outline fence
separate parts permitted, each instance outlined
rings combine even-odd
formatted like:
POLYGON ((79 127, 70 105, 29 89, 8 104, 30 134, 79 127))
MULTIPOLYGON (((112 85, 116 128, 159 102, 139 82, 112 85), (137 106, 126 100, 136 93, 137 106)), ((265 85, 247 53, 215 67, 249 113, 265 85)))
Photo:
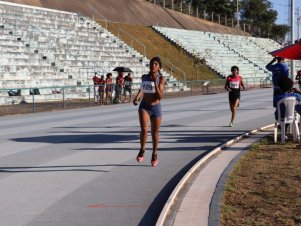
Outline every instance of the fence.
MULTIPOLYGON (((0 88, 0 102, 1 106, 0 111, 0 115, 17 114, 46 111, 79 108, 106 105, 117 104, 121 102, 131 102, 134 95, 139 91, 140 84, 136 83, 132 85, 131 93, 122 91, 119 97, 117 96, 113 83, 112 92, 108 92, 111 96, 104 93, 103 97, 100 97, 98 92, 99 86, 89 85, 76 86, 50 87, 14 88, 0 88)), ((216 79, 212 80, 207 80, 185 81, 178 81, 174 82, 168 81, 164 93, 165 98, 181 96, 204 95, 225 92, 224 88, 225 79, 216 79)), ((262 78, 253 78, 251 79, 245 79, 244 83, 248 89, 257 88, 270 87, 271 83, 267 80, 262 78)))

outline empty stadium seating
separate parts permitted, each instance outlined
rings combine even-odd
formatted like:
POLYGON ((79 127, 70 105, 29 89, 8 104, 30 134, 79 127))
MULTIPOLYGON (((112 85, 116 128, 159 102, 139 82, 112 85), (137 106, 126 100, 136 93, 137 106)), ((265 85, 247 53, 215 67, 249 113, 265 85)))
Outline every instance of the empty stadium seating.
MULTIPOLYGON (((91 19, 80 14, 18 4, 0 1, 0 89, 0 105, 24 102, 33 102, 30 90, 35 87, 40 87, 40 94, 35 101, 57 100, 61 99, 61 87, 66 87, 66 96, 74 98, 88 98, 91 94, 92 77, 96 71, 101 75, 111 71, 118 66, 130 67, 133 72, 134 88, 139 88, 140 76, 148 71, 148 64, 149 60, 91 19), (10 89, 14 90, 22 89, 22 96, 7 96, 10 89)), ((159 32, 191 54, 205 60, 209 67, 224 77, 229 74, 231 65, 239 65, 241 74, 246 78, 262 79, 270 77, 270 73, 265 69, 265 65, 270 61, 271 56, 267 53, 281 46, 269 39, 221 34, 209 32, 193 31, 171 28, 153 27, 159 32)), ((181 83, 177 82, 173 76, 164 72, 168 82, 167 91, 171 91, 188 89, 181 83)))
MULTIPOLYGON (((171 28, 154 26, 153 28, 175 44, 185 49, 189 53, 201 59, 205 59, 208 66, 224 77, 230 73, 231 66, 236 65, 240 67, 240 72, 245 79, 255 78, 259 78, 258 83, 262 78, 270 79, 271 73, 265 69, 266 64, 271 61, 272 57, 269 52, 282 47, 279 44, 272 40, 268 39, 234 35, 207 32, 195 31, 171 28)), ((299 62, 296 62, 296 71, 299 66, 299 62)))
MULTIPOLYGON (((48 100, 57 99, 56 95, 52 92, 56 87, 67 86, 82 86, 82 89, 78 88, 74 94, 80 97, 88 97, 87 86, 92 84, 92 77, 96 71, 99 74, 105 74, 112 71, 115 67, 120 66, 129 67, 133 72, 134 84, 140 82, 140 76, 148 71, 148 64, 149 60, 129 46, 91 19, 79 14, 42 8, 22 5, 0 1, 0 87, 10 89, 37 87, 51 87, 41 89, 41 96, 36 100, 48 98, 48 100)), ((0 91, 0 104, 4 104, 17 103, 23 101, 30 102, 32 98, 29 94, 29 91, 24 90, 21 97, 8 97, 6 91, 0 91)), ((164 73, 170 81, 175 80, 173 77, 168 76, 168 73, 164 73)), ((112 77, 116 77, 115 72, 112 77)))

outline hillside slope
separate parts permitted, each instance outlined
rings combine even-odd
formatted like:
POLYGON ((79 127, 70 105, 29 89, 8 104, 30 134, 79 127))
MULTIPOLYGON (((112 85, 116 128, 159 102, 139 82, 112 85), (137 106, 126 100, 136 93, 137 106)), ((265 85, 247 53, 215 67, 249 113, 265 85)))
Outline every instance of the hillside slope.
POLYGON ((162 8, 162 7, 140 0, 71 0, 73 1, 67 0, 6 0, 4 1, 17 3, 37 6, 61 10, 75 12, 79 12, 85 14, 86 16, 93 17, 93 11, 96 19, 104 19, 104 17, 108 20, 114 22, 119 22, 131 24, 135 24, 149 26, 154 25, 195 30, 242 35, 249 35, 249 34, 238 30, 227 27, 201 19, 197 18, 171 10, 162 8))
POLYGON ((149 59, 155 56, 160 56, 163 62, 164 69, 167 71, 173 70, 172 74, 178 79, 183 81, 184 77, 182 72, 186 72, 186 80, 199 80, 216 79, 220 78, 216 73, 211 71, 207 66, 200 63, 195 63, 193 58, 183 51, 183 49, 176 46, 172 44, 156 32, 150 27, 147 27, 143 25, 135 25, 116 23, 108 23, 108 29, 117 36, 118 36, 124 41, 133 47, 142 54, 144 51, 143 46, 139 43, 143 43, 146 48, 146 55, 149 59), (128 34, 136 38, 139 42, 133 40, 128 34), (170 65, 171 62, 174 66, 170 65))

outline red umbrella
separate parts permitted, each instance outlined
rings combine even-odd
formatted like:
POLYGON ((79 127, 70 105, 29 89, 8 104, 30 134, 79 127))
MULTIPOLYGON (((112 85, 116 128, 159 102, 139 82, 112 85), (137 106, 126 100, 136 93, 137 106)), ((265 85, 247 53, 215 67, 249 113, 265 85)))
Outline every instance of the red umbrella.
POLYGON ((280 49, 276 50, 272 52, 269 53, 273 55, 273 56, 277 56, 282 57, 286 59, 299 60, 301 60, 301 39, 298 43, 290 45, 280 49))

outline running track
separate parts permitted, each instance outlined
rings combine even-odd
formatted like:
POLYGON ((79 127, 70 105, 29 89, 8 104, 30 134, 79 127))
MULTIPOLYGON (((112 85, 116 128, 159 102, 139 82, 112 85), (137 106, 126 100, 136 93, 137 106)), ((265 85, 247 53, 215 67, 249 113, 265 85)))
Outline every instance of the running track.
POLYGON ((163 120, 160 133, 159 156, 159 166, 155 168, 150 167, 151 149, 150 136, 147 145, 148 150, 144 164, 138 164, 135 159, 139 148, 139 127, 137 115, 137 106, 127 104, 72 110, 3 117, 0 118, 0 226, 19 226, 23 225, 36 226, 117 226, 154 225, 169 195, 177 183, 188 169, 208 151, 236 136, 248 131, 273 123, 272 89, 260 89, 242 92, 242 100, 234 127, 228 128, 230 116, 228 105, 227 94, 219 94, 162 100, 163 120))

